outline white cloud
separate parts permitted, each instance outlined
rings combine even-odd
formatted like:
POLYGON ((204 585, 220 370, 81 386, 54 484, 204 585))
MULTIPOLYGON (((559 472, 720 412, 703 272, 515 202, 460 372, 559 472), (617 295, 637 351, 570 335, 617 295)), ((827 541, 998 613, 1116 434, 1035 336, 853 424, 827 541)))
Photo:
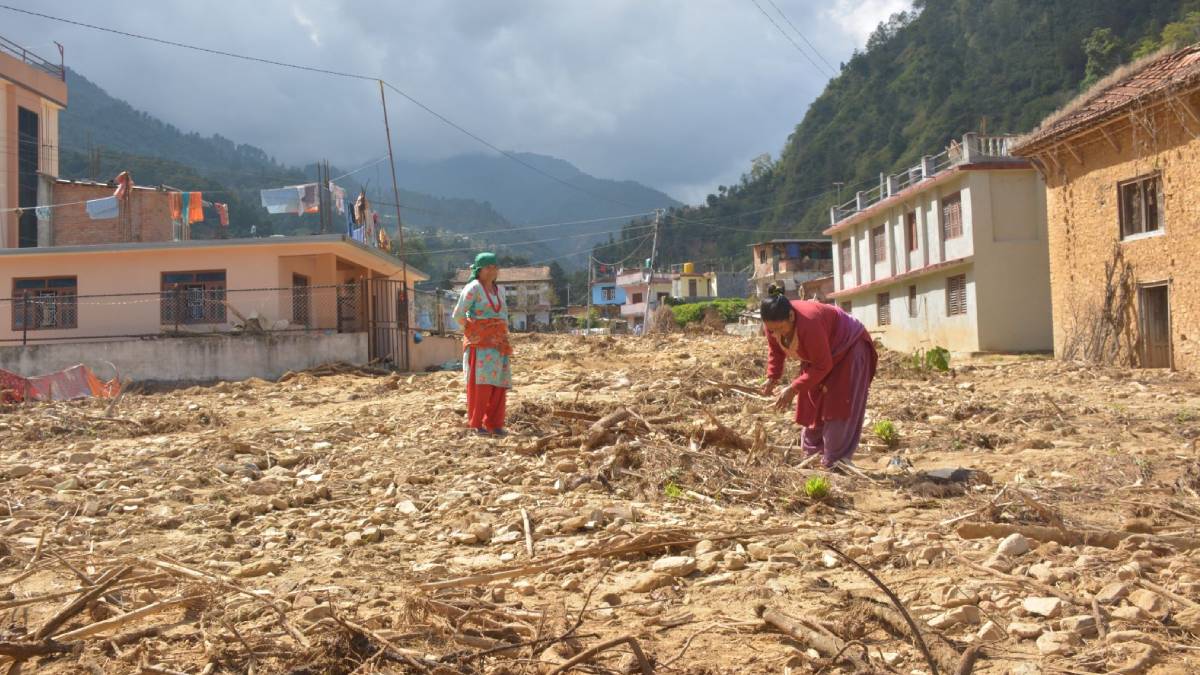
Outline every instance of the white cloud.
POLYGON ((293 17, 299 25, 307 31, 309 39, 315 46, 320 47, 321 43, 320 36, 315 22, 305 14, 300 7, 293 5, 292 10, 293 17))
POLYGON ((891 15, 911 8, 911 0, 835 0, 834 6, 824 11, 825 16, 838 26, 845 33, 853 37, 857 47, 861 48, 867 39, 880 23, 886 21, 891 15))

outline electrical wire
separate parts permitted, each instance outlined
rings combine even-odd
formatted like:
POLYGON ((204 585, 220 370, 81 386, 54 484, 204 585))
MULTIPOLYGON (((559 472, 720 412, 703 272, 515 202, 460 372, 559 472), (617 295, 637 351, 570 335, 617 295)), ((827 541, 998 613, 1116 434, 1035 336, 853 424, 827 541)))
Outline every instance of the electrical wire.
MULTIPOLYGON (((593 232, 579 233, 572 235, 563 235, 551 238, 536 240, 513 242, 497 242, 497 245, 512 246, 543 243, 583 237, 598 236, 608 234, 619 234, 636 230, 650 229, 656 226, 648 225, 637 228, 628 228, 617 230, 602 232, 593 232)), ((479 246, 435 250, 425 251, 428 254, 477 250, 479 246)))
POLYGON ((836 69, 824 56, 793 23, 786 15, 780 7, 772 0, 767 0, 779 15, 808 46, 829 69, 831 73, 835 73, 836 69))
POLYGON ((830 75, 806 52, 800 46, 763 8, 756 0, 750 0, 769 22, 791 43, 794 48, 812 64, 814 68, 823 75, 830 75))

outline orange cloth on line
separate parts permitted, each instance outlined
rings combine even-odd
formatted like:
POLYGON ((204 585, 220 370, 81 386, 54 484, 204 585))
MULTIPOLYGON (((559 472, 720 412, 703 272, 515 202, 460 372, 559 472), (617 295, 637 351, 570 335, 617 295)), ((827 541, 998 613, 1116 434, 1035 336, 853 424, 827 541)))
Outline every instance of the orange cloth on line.
POLYGON ((174 191, 168 193, 168 199, 171 217, 173 220, 177 221, 182 219, 182 193, 174 191))
POLYGON ((191 192, 189 199, 189 211, 186 223, 192 223, 204 220, 202 197, 202 192, 191 192))
POLYGON ((121 200, 130 194, 133 187, 133 181, 128 171, 123 171, 115 179, 117 186, 114 196, 121 200))
POLYGON ((218 215, 220 227, 229 227, 229 222, 228 205, 224 203, 213 203, 218 215))
POLYGON ((513 350, 508 339, 508 323, 502 319, 467 319, 464 329, 464 351, 471 347, 497 349, 504 356, 513 356, 513 350))

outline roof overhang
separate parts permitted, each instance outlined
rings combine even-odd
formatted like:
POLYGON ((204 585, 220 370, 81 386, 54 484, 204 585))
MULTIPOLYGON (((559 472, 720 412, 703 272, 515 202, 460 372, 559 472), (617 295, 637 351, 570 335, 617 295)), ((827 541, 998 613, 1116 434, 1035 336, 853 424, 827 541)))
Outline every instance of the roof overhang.
POLYGON ((960 267, 965 266, 973 262, 974 256, 967 256, 931 265, 899 275, 889 277, 851 288, 831 293, 828 297, 836 299, 851 297, 864 293, 902 283, 917 278, 931 274, 948 271, 960 267))

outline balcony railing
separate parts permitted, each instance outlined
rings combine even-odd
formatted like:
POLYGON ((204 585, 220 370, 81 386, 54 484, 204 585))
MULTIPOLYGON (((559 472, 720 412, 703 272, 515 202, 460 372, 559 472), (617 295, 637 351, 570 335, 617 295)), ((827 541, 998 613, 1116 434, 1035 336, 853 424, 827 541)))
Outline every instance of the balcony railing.
POLYGON ((61 80, 65 80, 65 70, 62 65, 53 63, 44 59, 6 38, 0 36, 0 52, 6 53, 20 60, 24 63, 47 73, 61 80))
POLYGON ((868 190, 857 192, 854 199, 830 208, 831 226, 871 207, 910 187, 935 176, 948 169, 964 164, 1011 161, 1010 145, 1015 137, 1011 135, 983 136, 973 133, 963 135, 962 142, 953 141, 947 149, 936 155, 922 157, 921 163, 896 174, 890 175, 881 174, 879 185, 868 190))

